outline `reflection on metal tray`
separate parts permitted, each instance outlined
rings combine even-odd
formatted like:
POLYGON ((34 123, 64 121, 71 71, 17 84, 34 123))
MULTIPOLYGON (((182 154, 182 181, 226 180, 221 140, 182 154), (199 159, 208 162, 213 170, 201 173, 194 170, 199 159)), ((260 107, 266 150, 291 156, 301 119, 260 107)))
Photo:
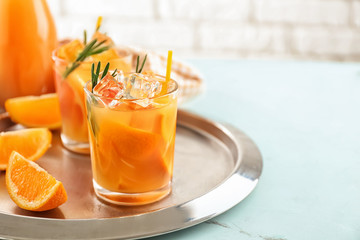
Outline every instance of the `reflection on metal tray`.
MULTIPOLYGON (((54 133, 52 146, 47 152, 37 163, 63 183, 68 195, 68 201, 57 209, 38 213, 20 209, 12 202, 6 190, 5 183, 5 172, 0 172, 0 236, 12 238, 31 238, 72 239, 99 238, 116 239, 139 238, 157 235, 181 229, 200 223, 226 211, 244 199, 255 187, 262 172, 262 158, 255 144, 243 133, 235 128, 219 124, 180 110, 178 115, 173 184, 173 191, 168 197, 156 203, 135 207, 124 207, 105 204, 96 198, 92 188, 90 156, 78 155, 65 150, 61 145, 58 132, 54 133)), ((2 128, 13 129, 20 126, 9 127, 8 123, 3 122, 2 128)))

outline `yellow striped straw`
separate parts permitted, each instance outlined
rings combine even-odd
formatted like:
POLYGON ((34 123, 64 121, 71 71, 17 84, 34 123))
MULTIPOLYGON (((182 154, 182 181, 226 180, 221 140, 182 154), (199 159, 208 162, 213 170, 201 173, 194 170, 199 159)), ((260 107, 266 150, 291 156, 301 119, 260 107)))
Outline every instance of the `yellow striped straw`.
POLYGON ((102 18, 103 20, 102 16, 99 16, 97 20, 96 29, 96 31, 98 31, 102 23, 102 18))
POLYGON ((166 83, 169 83, 170 79, 171 70, 172 60, 172 50, 169 50, 168 52, 167 63, 166 78, 166 83))

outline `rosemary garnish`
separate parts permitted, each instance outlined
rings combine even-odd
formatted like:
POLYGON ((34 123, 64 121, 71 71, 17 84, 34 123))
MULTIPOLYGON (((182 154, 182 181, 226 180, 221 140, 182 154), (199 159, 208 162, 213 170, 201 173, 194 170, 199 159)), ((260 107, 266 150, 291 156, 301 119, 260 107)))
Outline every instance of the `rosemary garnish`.
POLYGON ((84 31, 83 35, 84 33, 84 37, 83 44, 86 45, 87 43, 87 32, 85 29, 84 31))
POLYGON ((111 75, 112 77, 116 77, 117 73, 117 68, 116 68, 111 75))
POLYGON ((100 61, 97 66, 97 70, 95 74, 94 69, 95 64, 93 63, 91 68, 91 72, 92 78, 91 76, 92 86, 92 93, 94 88, 97 84, 97 80, 99 75, 100 69, 100 63, 101 65, 100 61))
POLYGON ((93 55, 98 54, 105 51, 109 49, 109 46, 102 46, 102 44, 104 44, 106 40, 100 41, 102 42, 97 42, 97 39, 94 39, 86 45, 82 52, 80 52, 78 56, 74 62, 69 66, 71 67, 67 67, 63 74, 63 78, 65 79, 68 75, 78 67, 79 67, 81 62, 82 62, 88 57, 93 55))
MULTIPOLYGON (((100 75, 101 62, 99 61, 97 65, 97 68, 95 73, 94 71, 95 65, 93 62, 91 69, 91 75, 92 89, 92 93, 93 91, 93 90, 98 83, 99 73, 100 75)), ((102 76, 101 75, 100 81, 105 77, 109 69, 110 63, 108 62, 103 71, 102 76)))
POLYGON ((103 73, 100 80, 102 80, 106 75, 109 69, 109 64, 110 66, 109 62, 108 62, 103 71, 103 73))
POLYGON ((142 68, 138 69, 139 65, 140 56, 137 57, 136 74, 137 73, 141 73, 145 64, 147 58, 147 54, 146 54, 141 67, 142 68))

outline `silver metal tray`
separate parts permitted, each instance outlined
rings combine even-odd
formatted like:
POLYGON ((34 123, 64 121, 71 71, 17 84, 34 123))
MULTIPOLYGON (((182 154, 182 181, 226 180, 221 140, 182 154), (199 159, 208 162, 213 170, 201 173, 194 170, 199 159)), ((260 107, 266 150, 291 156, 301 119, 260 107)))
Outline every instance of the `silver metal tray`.
MULTIPOLYGON (((52 146, 47 152, 37 163, 63 183, 68 195, 68 201, 57 209, 38 213, 20 209, 12 202, 6 190, 5 183, 5 172, 0 172, 0 236, 8 238, 63 239, 124 239, 149 237, 186 228, 210 219, 226 211, 243 200, 255 187, 262 172, 262 160, 259 150, 249 137, 234 127, 219 124, 180 110, 178 116, 173 185, 173 191, 168 197, 156 203, 137 207, 120 207, 103 203, 96 197, 92 189, 90 156, 74 154, 64 149, 61 145, 58 132, 54 132, 52 146)), ((19 128, 20 126, 9 127, 10 122, 2 121, 0 127, 7 130, 19 128)))

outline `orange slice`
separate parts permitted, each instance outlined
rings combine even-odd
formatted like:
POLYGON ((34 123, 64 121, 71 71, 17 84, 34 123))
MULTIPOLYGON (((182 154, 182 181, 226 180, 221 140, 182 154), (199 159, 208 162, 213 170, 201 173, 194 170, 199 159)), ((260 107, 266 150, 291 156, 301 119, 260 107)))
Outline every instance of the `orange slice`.
POLYGON ((101 63, 105 66, 107 61, 110 61, 108 60, 119 58, 119 55, 114 48, 111 48, 107 50, 98 54, 92 56, 95 62, 101 61, 101 63))
POLYGON ((84 46, 84 45, 80 40, 76 39, 60 47, 57 54, 58 57, 68 61, 70 62, 74 62, 76 59, 79 53, 83 50, 84 46))
POLYGON ((14 151, 18 152, 30 160, 34 161, 41 157, 46 151, 50 147, 52 136, 51 132, 45 128, 34 128, 32 129, 24 129, 15 131, 3 132, 0 133, 0 170, 5 170, 7 166, 10 154, 14 151))
POLYGON ((61 128, 61 118, 60 113, 59 102, 57 94, 52 93, 50 94, 46 94, 39 96, 31 96, 19 97, 8 99, 5 103, 5 110, 9 113, 10 117, 13 121, 21 124, 28 127, 47 127, 51 129, 61 128))
POLYGON ((113 40, 108 36, 105 34, 98 31, 97 31, 93 34, 92 39, 92 40, 95 39, 98 41, 96 42, 100 42, 105 40, 104 45, 105 46, 113 46, 114 44, 113 40))
POLYGON ((88 133, 86 117, 86 110, 84 98, 84 92, 83 87, 85 84, 82 80, 87 78, 83 77, 82 68, 79 72, 80 68, 71 73, 68 78, 62 81, 61 85, 61 89, 58 93, 60 103, 61 107, 62 121, 62 130, 64 134, 73 140, 81 142, 88 142, 88 133))
POLYGON ((160 151, 164 145, 163 141, 160 135, 149 132, 143 130, 130 127, 114 121, 106 121, 108 122, 100 127, 101 134, 99 134, 99 148, 103 149, 106 152, 110 153, 115 151, 118 157, 134 159, 140 161, 146 159, 152 155, 156 151, 160 151))
POLYGON ((26 159, 18 153, 14 151, 10 156, 6 174, 6 186, 11 199, 21 208, 33 211, 44 211, 56 208, 67 201, 67 195, 65 190, 63 184, 48 173, 45 170, 35 163, 26 159))
POLYGON ((98 54, 92 56, 93 61, 96 62, 100 61, 102 66, 105 67, 108 62, 110 65, 110 70, 112 74, 111 70, 115 70, 115 68, 124 72, 129 72, 131 71, 132 59, 132 55, 124 53, 124 55, 120 55, 115 48, 111 48, 107 50, 98 54))
POLYGON ((168 181, 170 173, 165 163, 162 154, 166 145, 160 135, 150 132, 130 127, 114 121, 105 121, 99 126, 98 141, 98 145, 95 153, 96 157, 94 161, 95 177, 97 182, 102 186, 110 190, 128 192, 144 192, 160 188, 168 181))

